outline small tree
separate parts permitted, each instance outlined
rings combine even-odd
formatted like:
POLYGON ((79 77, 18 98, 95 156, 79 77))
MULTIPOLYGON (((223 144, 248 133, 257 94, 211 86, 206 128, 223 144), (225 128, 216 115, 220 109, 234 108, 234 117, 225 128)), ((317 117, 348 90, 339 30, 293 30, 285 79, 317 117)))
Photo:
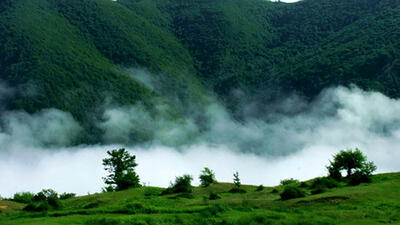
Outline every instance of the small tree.
POLYGON ((140 182, 139 177, 136 173, 134 169, 138 164, 135 162, 136 156, 132 155, 124 149, 107 151, 107 154, 111 157, 103 159, 103 165, 106 171, 110 173, 107 177, 103 177, 104 182, 109 186, 105 189, 109 191, 113 190, 117 190, 117 191, 140 186, 140 182))
POLYGON ((213 183, 216 183, 215 175, 213 171, 210 169, 206 167, 201 171, 201 173, 199 177, 201 185, 201 186, 206 187, 213 183))
POLYGON ((357 147, 354 151, 350 149, 348 150, 341 150, 338 154, 334 155, 333 161, 330 161, 330 165, 327 167, 329 176, 335 179, 339 179, 342 178, 341 171, 344 170, 347 172, 347 178, 351 178, 354 174, 368 179, 376 169, 376 167, 373 162, 368 162, 366 157, 357 147))
POLYGON ((236 189, 240 189, 241 184, 239 176, 239 173, 237 172, 236 171, 233 175, 234 178, 233 179, 234 184, 236 189))

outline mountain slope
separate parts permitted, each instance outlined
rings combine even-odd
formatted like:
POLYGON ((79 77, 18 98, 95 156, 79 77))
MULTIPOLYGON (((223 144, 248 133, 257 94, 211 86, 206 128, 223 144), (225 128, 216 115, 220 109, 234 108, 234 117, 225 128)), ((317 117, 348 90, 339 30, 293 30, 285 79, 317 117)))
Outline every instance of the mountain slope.
POLYGON ((400 4, 400 0, 306 0, 293 4, 278 3, 258 0, 195 0, 191 1, 171 0, 41 0, 33 2, 26 0, 8 0, 0 2, 0 62, 0 80, 15 89, 2 103, 9 110, 23 110, 32 113, 48 108, 55 108, 71 113, 91 133, 90 141, 99 142, 99 132, 93 121, 100 119, 105 103, 112 101, 114 105, 132 105, 140 102, 150 110, 161 101, 170 106, 174 114, 184 117, 198 111, 206 100, 205 96, 214 95, 239 118, 242 103, 255 100, 265 103, 293 93, 312 99, 323 89, 330 86, 355 84, 364 89, 379 91, 391 97, 400 97, 400 89, 400 4), (158 80, 159 87, 154 89, 134 78, 135 73, 126 68, 147 69, 152 79, 158 80))

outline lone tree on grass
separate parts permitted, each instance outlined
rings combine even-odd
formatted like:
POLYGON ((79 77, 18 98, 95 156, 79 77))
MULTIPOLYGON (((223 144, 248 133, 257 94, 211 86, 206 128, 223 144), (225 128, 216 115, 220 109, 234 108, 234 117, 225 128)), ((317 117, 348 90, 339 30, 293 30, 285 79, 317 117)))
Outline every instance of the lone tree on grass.
POLYGON ((367 182, 370 181, 370 177, 376 169, 376 167, 373 162, 367 160, 367 158, 357 147, 354 151, 350 149, 348 150, 341 150, 338 154, 334 155, 333 161, 330 161, 330 165, 326 167, 328 168, 329 176, 337 180, 341 179, 342 177, 341 171, 345 170, 347 174, 346 178, 349 178, 351 182, 355 181, 355 183, 367 182))
POLYGON ((240 189, 241 184, 239 176, 239 174, 240 173, 236 172, 232 175, 234 176, 233 181, 236 189, 240 189))
POLYGON ((208 187, 210 184, 215 183, 217 182, 215 178, 215 173, 210 169, 206 167, 201 171, 201 173, 199 177, 201 185, 201 186, 206 187, 208 187))
POLYGON ((136 156, 129 153, 129 152, 122 148, 122 149, 107 151, 107 154, 111 157, 103 159, 103 165, 106 171, 110 173, 107 177, 103 177, 104 182, 107 184, 106 190, 109 191, 117 190, 117 191, 140 186, 139 177, 136 173, 134 169, 138 164, 135 162, 136 156))
POLYGON ((244 193, 247 192, 243 189, 241 189, 241 184, 239 176, 239 173, 237 172, 236 171, 233 175, 234 179, 233 177, 234 187, 229 191, 232 193, 244 193))

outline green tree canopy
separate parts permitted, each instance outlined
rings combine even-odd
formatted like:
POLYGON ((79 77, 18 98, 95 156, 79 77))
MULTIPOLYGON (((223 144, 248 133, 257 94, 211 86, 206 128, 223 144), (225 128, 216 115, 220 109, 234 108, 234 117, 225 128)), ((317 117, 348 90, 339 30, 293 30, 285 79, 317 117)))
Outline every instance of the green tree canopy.
POLYGON ((338 179, 342 178, 341 171, 345 170, 347 173, 347 177, 350 178, 354 175, 359 176, 369 177, 372 173, 372 172, 376 170, 376 167, 373 162, 368 162, 366 157, 357 147, 354 151, 350 149, 346 150, 341 150, 338 154, 334 155, 334 158, 327 167, 329 174, 329 176, 338 179))
POLYGON ((215 175, 215 173, 210 169, 206 167, 201 171, 200 177, 199 175, 200 182, 203 187, 206 187, 210 185, 211 184, 216 182, 215 175))
POLYGON ((135 162, 136 156, 129 153, 129 152, 122 148, 122 149, 107 151, 107 154, 111 157, 103 159, 103 165, 106 171, 110 173, 108 176, 103 178, 105 183, 107 184, 106 190, 123 190, 129 188, 136 187, 140 187, 139 178, 134 169, 138 164, 135 162))

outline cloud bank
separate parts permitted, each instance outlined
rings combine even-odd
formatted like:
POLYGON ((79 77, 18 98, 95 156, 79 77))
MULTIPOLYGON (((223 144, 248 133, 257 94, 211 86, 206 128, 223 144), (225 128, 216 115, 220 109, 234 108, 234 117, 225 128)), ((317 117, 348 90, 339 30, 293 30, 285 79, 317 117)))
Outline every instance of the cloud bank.
POLYGON ((31 115, 21 112, 9 112, 2 115, 0 135, 0 195, 9 196, 18 191, 38 191, 43 188, 53 188, 60 192, 75 192, 79 194, 98 192, 103 185, 101 177, 105 175, 101 162, 106 150, 122 147, 137 155, 138 166, 137 170, 143 183, 156 186, 166 186, 176 176, 188 173, 196 178, 203 167, 207 166, 215 171, 217 180, 231 182, 233 172, 238 171, 243 183, 254 184, 275 185, 285 178, 307 179, 326 174, 325 166, 332 155, 341 149, 358 147, 367 154, 368 158, 377 164, 379 172, 399 171, 400 141, 400 100, 393 99, 376 92, 366 92, 356 88, 337 87, 324 90, 315 101, 308 103, 296 97, 285 99, 278 110, 249 106, 252 110, 258 108, 258 114, 265 110, 265 115, 261 118, 249 116, 239 121, 234 119, 220 104, 214 102, 204 107, 203 112, 204 122, 201 127, 196 119, 190 117, 184 118, 171 116, 168 109, 161 105, 155 112, 148 112, 142 105, 111 107, 104 111, 103 119, 98 122, 98 127, 104 131, 103 139, 107 145, 64 147, 74 142, 81 129, 79 125, 70 114, 52 109, 47 110, 31 115), (115 145, 111 143, 130 143, 130 138, 137 138, 144 144, 138 145, 115 145), (297 106, 303 108, 300 112, 290 113, 297 106))

